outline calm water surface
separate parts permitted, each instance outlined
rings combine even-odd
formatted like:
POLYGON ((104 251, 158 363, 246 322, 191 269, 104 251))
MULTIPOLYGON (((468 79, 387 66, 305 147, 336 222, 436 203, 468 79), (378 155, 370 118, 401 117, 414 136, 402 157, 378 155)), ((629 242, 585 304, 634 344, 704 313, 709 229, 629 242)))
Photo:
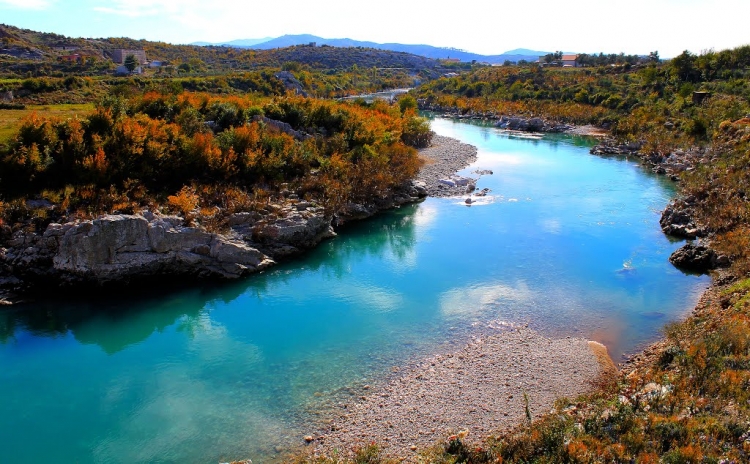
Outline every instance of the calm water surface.
POLYGON ((299 442, 308 420, 347 386, 374 382, 395 366, 431 351, 472 327, 494 319, 528 324, 546 333, 589 337, 606 343, 615 359, 658 336, 662 325, 685 315, 709 281, 704 277, 688 276, 674 269, 666 259, 679 244, 670 242, 658 229, 659 212, 674 193, 673 185, 640 169, 633 161, 589 156, 589 140, 567 137, 517 138, 490 128, 438 119, 433 122, 434 131, 479 146, 479 160, 464 173, 490 168, 495 174, 482 177, 477 186, 493 189, 484 203, 468 207, 459 199, 430 199, 419 205, 405 207, 348 228, 301 259, 240 282, 206 289, 197 288, 148 298, 46 303, 0 313, 0 462, 33 463, 52 459, 58 462, 215 462, 250 457, 261 463, 274 455, 274 446, 299 442))

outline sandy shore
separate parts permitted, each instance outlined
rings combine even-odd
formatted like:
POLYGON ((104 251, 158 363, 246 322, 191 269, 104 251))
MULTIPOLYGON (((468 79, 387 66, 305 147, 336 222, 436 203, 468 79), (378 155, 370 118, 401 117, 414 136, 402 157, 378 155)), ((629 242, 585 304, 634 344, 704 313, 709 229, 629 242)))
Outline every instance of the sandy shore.
POLYGON ((614 372, 614 367, 603 346, 581 339, 549 339, 529 329, 494 326, 481 336, 476 336, 464 347, 452 353, 437 355, 424 359, 382 386, 362 388, 360 399, 335 416, 325 428, 314 435, 308 451, 315 455, 352 455, 353 448, 373 442, 380 444, 387 455, 416 463, 417 455, 414 450, 423 449, 460 432, 468 431, 467 440, 477 442, 500 431, 514 427, 526 420, 524 393, 528 398, 529 411, 536 417, 549 411, 557 398, 573 398, 590 390, 594 381, 601 375, 614 372))

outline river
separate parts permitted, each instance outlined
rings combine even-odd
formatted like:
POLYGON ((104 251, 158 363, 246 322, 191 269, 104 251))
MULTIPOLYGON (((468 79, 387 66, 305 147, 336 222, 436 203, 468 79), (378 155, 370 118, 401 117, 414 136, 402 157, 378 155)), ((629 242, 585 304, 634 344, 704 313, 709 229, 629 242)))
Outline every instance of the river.
POLYGON ((339 235, 299 259, 239 282, 165 292, 146 297, 44 302, 0 312, 0 462, 204 462, 209 463, 244 458, 262 462, 291 443, 300 443, 304 427, 351 386, 378 381, 394 367, 436 350, 493 320, 526 324, 548 335, 585 337, 606 343, 615 360, 658 337, 662 325, 685 316, 709 282, 706 277, 687 275, 672 267, 667 258, 678 246, 659 231, 659 212, 676 192, 673 184, 642 169, 634 161, 591 156, 589 139, 566 136, 520 137, 479 125, 436 118, 433 130, 479 147, 479 158, 464 174, 483 168, 494 172, 479 179, 478 187, 493 190, 485 200, 469 207, 460 199, 431 198, 344 228, 339 235))

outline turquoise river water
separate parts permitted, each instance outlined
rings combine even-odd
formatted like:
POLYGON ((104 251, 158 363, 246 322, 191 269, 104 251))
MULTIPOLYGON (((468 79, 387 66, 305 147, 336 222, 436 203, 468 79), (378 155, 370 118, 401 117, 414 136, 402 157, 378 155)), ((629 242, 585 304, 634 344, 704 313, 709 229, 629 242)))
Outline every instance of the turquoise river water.
POLYGON ((590 156, 590 140, 565 136, 521 138, 486 127, 436 118, 433 130, 479 147, 479 159, 463 173, 490 168, 495 174, 481 177, 478 186, 493 189, 485 203, 467 207, 461 199, 431 199, 350 226, 303 257, 237 283, 167 292, 161 296, 46 302, 0 312, 0 463, 60 462, 101 463, 166 462, 216 462, 249 457, 261 463, 290 444, 299 443, 311 421, 350 386, 376 382, 395 366, 410 362, 494 320, 527 324, 548 335, 585 337, 606 343, 615 359, 658 337, 661 326, 687 314, 709 279, 685 274, 670 266, 668 255, 680 245, 667 239, 658 228, 659 212, 675 193, 672 183, 647 172, 631 161, 590 156))

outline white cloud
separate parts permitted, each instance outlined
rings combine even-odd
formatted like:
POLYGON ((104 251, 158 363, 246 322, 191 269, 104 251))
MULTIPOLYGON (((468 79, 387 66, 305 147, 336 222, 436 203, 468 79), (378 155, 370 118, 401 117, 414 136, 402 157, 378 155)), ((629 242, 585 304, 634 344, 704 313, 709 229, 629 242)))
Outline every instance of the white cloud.
POLYGON ((192 0, 183 0, 179 1, 171 0, 113 0, 104 2, 102 6, 95 6, 93 10, 104 13, 124 16, 133 18, 151 16, 162 16, 166 19, 176 19, 185 13, 199 9, 204 8, 208 9, 208 6, 192 0))
POLYGON ((138 9, 126 9, 103 7, 95 7, 94 10, 103 13, 119 15, 134 18, 144 16, 158 15, 158 10, 152 9, 148 10, 138 9))
POLYGON ((46 9, 52 5, 55 0, 0 0, 0 7, 5 6, 22 9, 28 9, 41 10, 46 9))

